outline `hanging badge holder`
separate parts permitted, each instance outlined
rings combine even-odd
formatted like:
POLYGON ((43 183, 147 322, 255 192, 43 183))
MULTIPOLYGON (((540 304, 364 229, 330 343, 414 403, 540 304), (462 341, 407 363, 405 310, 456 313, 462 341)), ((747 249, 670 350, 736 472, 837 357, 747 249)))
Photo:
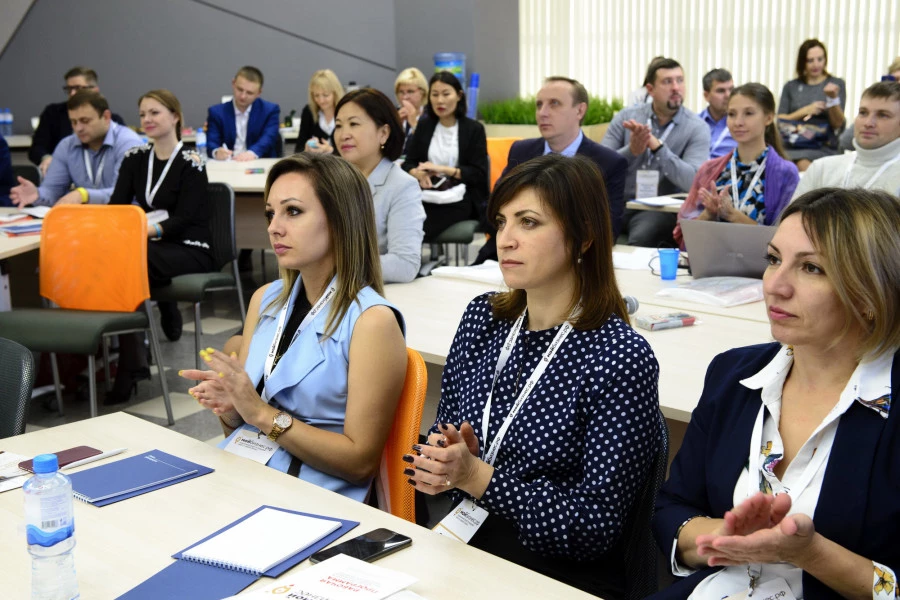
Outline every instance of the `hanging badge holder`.
POLYGON ((636 171, 636 180, 635 199, 650 198, 658 196, 659 178, 659 171, 653 170, 645 170, 644 169, 636 171))
POLYGON ((489 515, 488 511, 478 506, 470 499, 465 499, 432 529, 436 533, 456 539, 464 543, 468 543, 489 515))
POLYGON ((784 578, 779 577, 770 581, 758 584, 756 586, 726 597, 724 600, 797 600, 784 578))
POLYGON ((252 425, 244 424, 237 431, 233 433, 230 440, 224 449, 228 452, 247 458, 264 465, 266 464, 280 446, 274 441, 268 439, 268 436, 252 425))

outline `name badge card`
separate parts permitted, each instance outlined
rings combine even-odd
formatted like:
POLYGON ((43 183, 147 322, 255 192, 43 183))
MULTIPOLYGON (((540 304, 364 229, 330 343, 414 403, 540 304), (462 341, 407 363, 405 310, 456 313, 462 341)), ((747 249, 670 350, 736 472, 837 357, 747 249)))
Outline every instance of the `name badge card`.
POLYGON ((470 499, 464 500, 432 529, 436 533, 456 539, 464 543, 468 543, 489 515, 488 511, 478 506, 470 499))
POLYGON ((224 449, 229 452, 255 461, 261 464, 265 465, 280 446, 275 441, 269 440, 267 436, 258 429, 252 425, 244 424, 234 433, 229 442, 224 449))
POLYGON ((780 577, 770 581, 759 584, 754 588, 745 590, 739 593, 727 597, 723 600, 796 600, 796 599, 785 579, 780 577))
POLYGON ((636 189, 635 196, 637 199, 646 198, 650 198, 658 196, 659 175, 659 171, 653 170, 638 170, 636 174, 636 189))

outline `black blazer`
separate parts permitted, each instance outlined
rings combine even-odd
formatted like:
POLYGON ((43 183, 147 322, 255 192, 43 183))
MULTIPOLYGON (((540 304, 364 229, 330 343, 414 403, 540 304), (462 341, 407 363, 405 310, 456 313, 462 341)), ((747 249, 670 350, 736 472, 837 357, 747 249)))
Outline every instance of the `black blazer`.
MULTIPOLYGON (((467 186, 464 200, 471 203, 474 217, 480 218, 486 211, 489 188, 489 172, 485 130, 482 124, 463 116, 458 118, 458 139, 459 149, 458 166, 461 172, 462 182, 467 186)), ((428 150, 438 122, 434 119, 420 119, 407 147, 407 154, 402 167, 404 171, 408 172, 422 162, 428 162, 428 150)))
MULTIPOLYGON (((699 514, 719 518, 732 508, 735 484, 747 462, 749 442, 761 403, 760 390, 751 390, 740 384, 740 380, 755 374, 771 361, 780 348, 778 343, 770 343, 731 350, 716 357, 709 366, 700 400, 693 412, 681 446, 671 466, 669 477, 659 493, 653 519, 654 536, 668 558, 678 528, 688 518, 699 514)), ((900 454, 900 414, 896 406, 886 419, 856 401, 840 419, 813 518, 815 530, 835 543, 896 570, 900 567, 900 504, 897 500, 900 486, 897 475, 898 458, 900 454)), ((699 582, 718 568, 705 568, 661 591, 654 599, 687 598, 699 582)), ((805 572, 802 579, 805 598, 839 598, 838 594, 805 572)), ((900 386, 900 360, 895 353, 891 373, 892 390, 900 386)))
MULTIPOLYGON (((624 199, 624 189, 628 171, 628 161, 616 152, 597 143, 585 136, 575 154, 585 156, 595 162, 602 173, 604 179, 609 205, 614 243, 621 230, 625 204, 624 199)), ((510 148, 507 165, 502 174, 501 178, 518 165, 531 159, 543 155, 545 141, 542 137, 516 141, 510 148)))
POLYGON ((331 144, 334 149, 334 155, 338 154, 336 145, 332 134, 328 134, 324 132, 319 125, 318 120, 314 117, 308 104, 301 110, 301 121, 294 153, 304 152, 306 143, 310 138, 325 139, 331 144))

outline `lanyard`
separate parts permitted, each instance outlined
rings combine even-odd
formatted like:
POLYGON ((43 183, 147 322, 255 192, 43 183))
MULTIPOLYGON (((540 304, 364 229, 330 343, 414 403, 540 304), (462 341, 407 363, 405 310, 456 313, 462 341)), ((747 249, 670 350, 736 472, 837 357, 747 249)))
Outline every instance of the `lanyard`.
POLYGON ((183 145, 183 141, 179 141, 168 159, 164 168, 155 186, 151 189, 151 184, 153 172, 153 163, 155 155, 155 151, 152 147, 148 154, 148 169, 147 180, 145 190, 145 198, 149 206, 153 206, 153 201, 175 158, 183 145))
POLYGON ((737 150, 735 150, 730 161, 731 179, 732 177, 731 193, 735 208, 739 209, 746 200, 750 193, 761 177, 765 169, 768 156, 765 157, 751 180, 744 194, 743 198, 738 198, 737 186, 738 178, 736 168, 736 162, 737 150))
POLYGON ((88 178, 94 188, 99 187, 98 181, 101 180, 106 158, 106 146, 103 146, 100 152, 100 161, 95 179, 94 175, 90 155, 87 149, 83 147, 83 157, 88 178))
MULTIPOLYGON (((662 134, 658 138, 660 144, 664 144, 672 130, 674 125, 674 121, 671 121, 666 127, 662 134)), ((645 168, 649 166, 652 160, 653 154, 649 147, 646 151, 646 155, 645 168)), ((652 132, 652 121, 649 117, 646 124, 651 127, 652 132)))
POLYGON ((715 142, 710 149, 711 155, 713 151, 720 146, 724 139, 729 133, 728 127, 726 125, 715 142))
POLYGON ((488 425, 494 389, 499 376, 509 359, 525 317, 527 313, 527 308, 515 322, 506 339, 497 363, 493 380, 483 413, 482 422, 482 445, 487 449, 484 455, 484 460, 489 464, 493 465, 504 437, 512 422, 558 350, 573 328, 569 321, 564 322, 548 347, 534 371, 525 383, 509 413, 502 424, 493 442, 487 447, 488 431, 488 425))
POLYGON ((772 487, 774 493, 788 493, 792 499, 796 503, 802 493, 809 485, 830 453, 825 451, 823 446, 830 446, 836 432, 836 428, 832 428, 824 434, 820 429, 812 434, 818 437, 817 449, 795 485, 789 488, 780 483, 774 475, 765 470, 760 470, 760 459, 763 431, 763 423, 766 407, 763 403, 761 407, 755 423, 751 437, 747 492, 749 497, 759 491, 759 478, 760 472, 765 477, 772 487))
MULTIPOLYGON (((899 154, 882 165, 870 179, 862 187, 865 189, 869 189, 874 182, 893 164, 899 160, 900 160, 900 152, 899 154)), ((844 178, 842 187, 847 188, 853 166, 858 155, 854 153, 852 158, 847 168, 844 178)))
MULTIPOLYGON (((276 329, 270 349, 265 362, 263 377, 266 383, 275 366, 275 360, 280 340, 283 333, 289 307, 293 306, 300 288, 300 278, 295 282, 289 298, 280 311, 276 329)), ((303 330, 310 324, 315 317, 330 301, 336 292, 336 278, 333 278, 325 292, 307 314, 298 327, 291 341, 291 345, 303 330)), ((266 397, 262 398, 267 401, 266 397)))

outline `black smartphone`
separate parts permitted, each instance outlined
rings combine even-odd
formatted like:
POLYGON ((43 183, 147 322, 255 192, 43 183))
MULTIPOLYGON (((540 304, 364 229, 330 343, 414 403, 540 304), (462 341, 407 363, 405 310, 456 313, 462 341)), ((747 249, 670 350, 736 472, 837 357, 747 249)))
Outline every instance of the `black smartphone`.
POLYGON ((385 528, 380 528, 313 554, 310 558, 310 562, 314 564, 328 559, 339 554, 344 554, 364 561, 371 562, 410 545, 412 540, 406 536, 385 528))

